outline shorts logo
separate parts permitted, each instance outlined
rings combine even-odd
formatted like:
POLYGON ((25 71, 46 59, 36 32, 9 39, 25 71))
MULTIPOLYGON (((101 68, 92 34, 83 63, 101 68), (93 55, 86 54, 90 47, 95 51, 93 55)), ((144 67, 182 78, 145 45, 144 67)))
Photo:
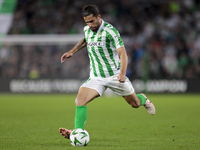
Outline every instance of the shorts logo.
POLYGON ((88 41, 87 46, 91 47, 96 46, 103 46, 103 42, 89 42, 88 41))

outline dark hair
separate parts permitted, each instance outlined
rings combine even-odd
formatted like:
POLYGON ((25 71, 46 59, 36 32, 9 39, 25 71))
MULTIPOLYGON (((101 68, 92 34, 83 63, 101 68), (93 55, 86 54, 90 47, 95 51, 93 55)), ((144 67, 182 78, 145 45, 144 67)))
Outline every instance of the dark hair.
POLYGON ((93 14, 94 17, 97 17, 100 13, 99 8, 95 5, 85 5, 84 7, 83 5, 82 12, 82 17, 85 17, 89 15, 93 14))

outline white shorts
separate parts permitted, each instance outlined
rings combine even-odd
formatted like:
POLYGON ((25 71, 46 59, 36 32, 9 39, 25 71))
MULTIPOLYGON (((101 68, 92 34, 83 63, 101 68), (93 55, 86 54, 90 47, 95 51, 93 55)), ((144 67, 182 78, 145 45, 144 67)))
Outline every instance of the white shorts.
POLYGON ((117 78, 117 75, 115 75, 107 78, 103 78, 93 77, 89 78, 86 82, 81 85, 81 87, 85 87, 90 88, 95 90, 99 93, 100 97, 108 87, 109 88, 118 95, 121 96, 125 96, 133 94, 135 90, 134 89, 131 83, 127 77, 126 76, 126 81, 124 83, 120 83, 117 78))

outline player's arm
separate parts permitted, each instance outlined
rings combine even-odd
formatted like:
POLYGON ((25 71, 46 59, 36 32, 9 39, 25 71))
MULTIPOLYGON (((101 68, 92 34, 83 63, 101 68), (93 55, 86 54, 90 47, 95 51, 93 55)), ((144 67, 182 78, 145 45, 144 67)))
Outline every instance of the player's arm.
POLYGON ((61 57, 61 63, 62 63, 67 59, 73 56, 73 54, 74 54, 83 48, 86 47, 87 43, 86 44, 86 39, 84 38, 82 38, 75 46, 73 49, 68 52, 64 53, 61 57))
POLYGON ((128 62, 127 64, 128 60, 127 54, 125 48, 126 47, 121 47, 116 50, 118 53, 120 57, 121 66, 120 71, 120 73, 117 78, 118 78, 119 82, 120 82, 124 83, 126 79, 126 74, 127 66, 128 62))

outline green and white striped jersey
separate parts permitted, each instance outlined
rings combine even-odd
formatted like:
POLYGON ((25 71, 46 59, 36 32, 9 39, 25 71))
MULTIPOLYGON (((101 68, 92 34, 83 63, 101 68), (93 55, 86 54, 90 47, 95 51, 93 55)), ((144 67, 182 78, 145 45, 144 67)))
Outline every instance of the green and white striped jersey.
POLYGON ((90 77, 100 77, 104 78, 112 76, 120 73, 120 59, 118 54, 116 50, 124 45, 119 33, 112 25, 102 20, 102 23, 97 32, 93 32, 89 27, 90 26, 85 26, 84 29, 85 37, 87 44, 88 53, 90 61, 90 77))

